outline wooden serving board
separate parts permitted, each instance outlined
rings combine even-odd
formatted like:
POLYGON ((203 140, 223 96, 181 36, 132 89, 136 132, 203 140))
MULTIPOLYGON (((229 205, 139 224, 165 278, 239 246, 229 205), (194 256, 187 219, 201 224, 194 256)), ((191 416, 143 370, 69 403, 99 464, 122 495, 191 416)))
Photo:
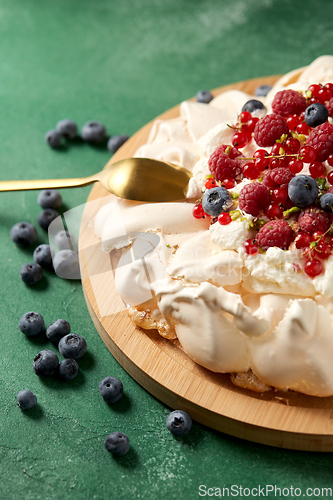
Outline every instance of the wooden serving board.
MULTIPOLYGON (((91 192, 83 215, 80 232, 79 246, 83 288, 88 309, 98 332, 108 348, 116 359, 131 376, 150 393, 173 409, 182 409, 188 412, 193 419, 219 431, 248 440, 273 446, 293 449, 315 451, 333 451, 333 398, 317 398, 294 393, 277 392, 273 391, 260 394, 238 388, 231 383, 229 375, 217 374, 209 371, 193 362, 184 352, 173 343, 163 338, 155 331, 144 331, 134 326, 124 309, 124 305, 115 290, 109 255, 101 252, 99 240, 95 237, 91 228, 91 221, 98 209, 106 203, 108 194, 97 182, 91 192)), ((153 122, 150 122, 129 139, 124 145, 111 159, 111 163, 133 155, 139 146, 145 143, 153 122)), ((242 90, 251 94, 258 85, 275 83, 277 76, 245 81, 212 91, 214 96, 231 88, 242 90)), ((176 106, 157 118, 168 119, 178 116, 180 107, 176 106)))

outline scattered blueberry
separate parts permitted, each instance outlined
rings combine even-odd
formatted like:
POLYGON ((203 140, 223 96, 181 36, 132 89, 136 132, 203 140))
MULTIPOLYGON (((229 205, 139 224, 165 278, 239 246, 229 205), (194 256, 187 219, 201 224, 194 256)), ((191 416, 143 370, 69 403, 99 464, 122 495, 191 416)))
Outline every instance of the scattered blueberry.
POLYGON ((107 377, 100 381, 98 388, 101 395, 106 402, 110 404, 114 403, 121 399, 123 392, 123 386, 122 382, 118 379, 114 377, 107 377))
POLYGON ((126 434, 119 432, 113 432, 107 436, 105 440, 105 447, 107 451, 111 453, 115 456, 122 456, 126 454, 129 450, 129 440, 126 434))
POLYGON ((69 249, 73 249, 75 246, 75 240, 73 235, 67 231, 63 230, 62 230, 58 232, 57 232, 54 237, 54 242, 57 247, 61 250, 69 249))
POLYGON ((110 152, 115 153, 129 138, 128 136, 124 135, 115 135, 117 136, 110 137, 107 143, 107 148, 110 152))
POLYGON ((59 375, 62 380, 68 381, 72 380, 78 375, 79 371, 79 366, 77 362, 73 359, 68 358, 60 362, 59 367, 59 375))
POLYGON ((77 127, 76 123, 71 120, 67 119, 62 119, 64 120, 59 121, 56 126, 56 131, 66 138, 70 139, 74 139, 77 135, 77 127))
POLYGON ((33 370, 38 376, 42 376, 46 377, 54 375, 58 369, 59 364, 59 360, 57 355, 53 351, 49 350, 42 350, 34 357, 33 364, 33 370))
POLYGON ((20 222, 11 227, 10 236, 13 242, 23 247, 28 247, 37 240, 38 235, 35 227, 31 224, 27 222, 20 222))
POLYGON ((326 193, 320 197, 319 203, 321 208, 327 212, 332 213, 333 211, 333 193, 326 193))
POLYGON ((272 88, 272 86, 270 85, 260 85, 262 86, 258 86, 255 91, 254 94, 256 97, 265 97, 272 88))
POLYGON ((80 279, 79 259, 77 254, 71 250, 61 250, 56 253, 53 259, 53 264, 55 272, 59 277, 66 279, 80 279))
POLYGON ((55 209, 51 208, 47 208, 40 212, 38 216, 38 222, 41 228, 47 231, 51 222, 56 219, 59 215, 58 213, 55 209))
POLYGON ((43 275, 43 271, 41 266, 34 262, 32 263, 25 264, 21 267, 20 272, 20 277, 24 283, 28 284, 29 285, 33 285, 42 279, 43 275))
POLYGON ((244 104, 241 111, 247 111, 251 113, 252 113, 258 110, 264 110, 266 109, 264 105, 261 101, 255 99, 251 99, 244 104))
POLYGON ((218 186, 208 190, 204 193, 202 201, 202 205, 204 212, 214 217, 216 217, 221 213, 231 207, 233 203, 232 199, 230 195, 227 190, 223 187, 218 186))
POLYGON ((62 142, 62 134, 55 130, 51 130, 47 132, 45 136, 45 139, 49 146, 53 148, 57 148, 61 146, 62 142))
POLYGON ((192 420, 190 416, 185 412, 181 410, 172 411, 168 416, 166 420, 166 425, 168 430, 174 435, 183 435, 187 434, 190 430, 192 425, 192 420))
POLYGON ((35 248, 35 249, 33 253, 33 257, 34 261, 42 267, 46 269, 52 269, 53 267, 52 258, 52 254, 50 246, 47 244, 42 244, 35 248))
POLYGON ((41 314, 32 311, 26 313, 21 316, 19 323, 19 328, 26 336, 31 337, 36 336, 43 332, 45 328, 44 320, 41 314))
POLYGON ((314 128, 321 124, 326 122, 328 118, 329 114, 328 110, 323 104, 319 103, 314 103, 312 104, 306 108, 304 116, 305 123, 309 126, 314 128))
POLYGON ((74 333, 70 333, 60 339, 58 346, 59 352, 66 358, 71 358, 76 360, 81 358, 85 353, 87 349, 87 345, 85 339, 79 335, 74 333))
POLYGON ((59 192, 55 189, 45 189, 40 191, 38 195, 37 200, 38 204, 44 209, 49 208, 58 208, 61 206, 62 202, 62 198, 59 192))
POLYGON ((213 95, 207 90, 201 90, 197 92, 196 97, 197 102, 204 103, 208 104, 213 98, 213 95))
POLYGON ((313 204, 318 196, 319 190, 318 186, 316 182, 311 176, 303 175, 298 175, 291 179, 288 186, 288 194, 291 201, 298 207, 303 208, 313 204))
POLYGON ((35 394, 32 391, 28 390, 21 390, 17 395, 17 403, 21 410, 28 410, 33 408, 37 403, 37 398, 35 394))
POLYGON ((59 342, 64 336, 69 334, 70 332, 70 325, 67 320, 62 319, 58 319, 50 325, 48 327, 46 330, 46 335, 49 340, 53 342, 59 343, 59 342))
POLYGON ((81 132, 81 136, 83 140, 92 143, 98 143, 102 142, 105 138, 106 136, 106 132, 105 128, 103 124, 97 121, 89 121, 82 127, 81 132))

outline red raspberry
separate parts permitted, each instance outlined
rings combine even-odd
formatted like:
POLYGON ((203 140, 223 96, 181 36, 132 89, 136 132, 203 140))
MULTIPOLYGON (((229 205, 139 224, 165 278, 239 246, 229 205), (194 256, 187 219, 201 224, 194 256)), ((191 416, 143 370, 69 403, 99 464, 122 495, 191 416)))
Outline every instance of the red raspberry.
POLYGON ((326 122, 314 128, 310 133, 306 141, 306 145, 312 147, 317 151, 316 160, 322 162, 326 160, 331 153, 333 153, 333 124, 326 122))
POLYGON ((331 117, 333 117, 333 98, 330 99, 330 100, 325 103, 326 108, 328 109, 329 115, 331 117))
POLYGON ((284 250, 288 249, 289 246, 293 240, 294 236, 291 226, 287 222, 283 220, 275 220, 267 223, 260 229, 256 236, 256 240, 259 245, 265 250, 266 250, 270 247, 276 246, 284 250))
POLYGON ((271 201, 270 192, 265 186, 258 182, 256 182, 247 184, 241 189, 238 200, 239 204, 239 208, 245 212, 254 216, 257 216, 261 210, 264 210, 271 201))
POLYGON ((287 117, 291 115, 298 115, 305 110, 307 105, 306 99, 300 92, 290 89, 277 92, 273 100, 272 104, 272 108, 273 112, 283 117, 287 117))
POLYGON ((299 216, 298 220, 298 224, 301 231, 305 231, 311 234, 316 231, 321 231, 324 233, 329 229, 330 223, 328 215, 322 210, 316 207, 308 207, 302 211, 299 216))
POLYGON ((278 139, 284 134, 288 134, 289 130, 288 126, 284 118, 277 114, 273 113, 260 118, 255 127, 254 132, 254 139, 257 144, 261 147, 266 147, 273 146, 278 139))
POLYGON ((224 181, 224 179, 234 178, 241 173, 241 160, 238 158, 243 156, 241 152, 234 147, 225 145, 221 145, 213 152, 208 161, 208 165, 211 172, 216 180, 220 181, 224 181), (227 149, 228 153, 225 153, 227 149))
POLYGON ((285 168, 276 168, 272 170, 267 171, 264 178, 262 182, 266 187, 270 189, 274 189, 278 187, 287 188, 290 181, 295 175, 294 173, 289 170, 289 168, 285 168))

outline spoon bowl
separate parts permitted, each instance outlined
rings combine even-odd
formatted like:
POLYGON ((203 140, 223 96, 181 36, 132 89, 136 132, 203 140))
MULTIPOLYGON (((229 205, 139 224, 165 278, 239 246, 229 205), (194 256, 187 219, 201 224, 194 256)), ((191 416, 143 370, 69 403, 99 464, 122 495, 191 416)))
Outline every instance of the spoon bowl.
POLYGON ((145 158, 127 158, 114 163, 108 162, 102 171, 87 177, 81 178, 59 179, 28 180, 0 181, 0 191, 36 190, 77 187, 89 185, 97 181, 101 183, 106 190, 122 198, 130 200, 146 202, 162 202, 179 201, 185 199, 189 181, 192 176, 191 172, 184 168, 173 164, 157 160, 145 158))

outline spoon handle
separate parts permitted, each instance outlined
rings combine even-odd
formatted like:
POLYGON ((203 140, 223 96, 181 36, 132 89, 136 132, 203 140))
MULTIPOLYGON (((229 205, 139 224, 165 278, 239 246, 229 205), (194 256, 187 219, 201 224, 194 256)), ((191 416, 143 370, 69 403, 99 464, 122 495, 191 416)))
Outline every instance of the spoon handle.
POLYGON ((63 188, 80 187, 89 185, 98 180, 97 175, 81 178, 59 179, 28 180, 0 181, 0 192, 5 191, 37 190, 44 189, 63 188))

